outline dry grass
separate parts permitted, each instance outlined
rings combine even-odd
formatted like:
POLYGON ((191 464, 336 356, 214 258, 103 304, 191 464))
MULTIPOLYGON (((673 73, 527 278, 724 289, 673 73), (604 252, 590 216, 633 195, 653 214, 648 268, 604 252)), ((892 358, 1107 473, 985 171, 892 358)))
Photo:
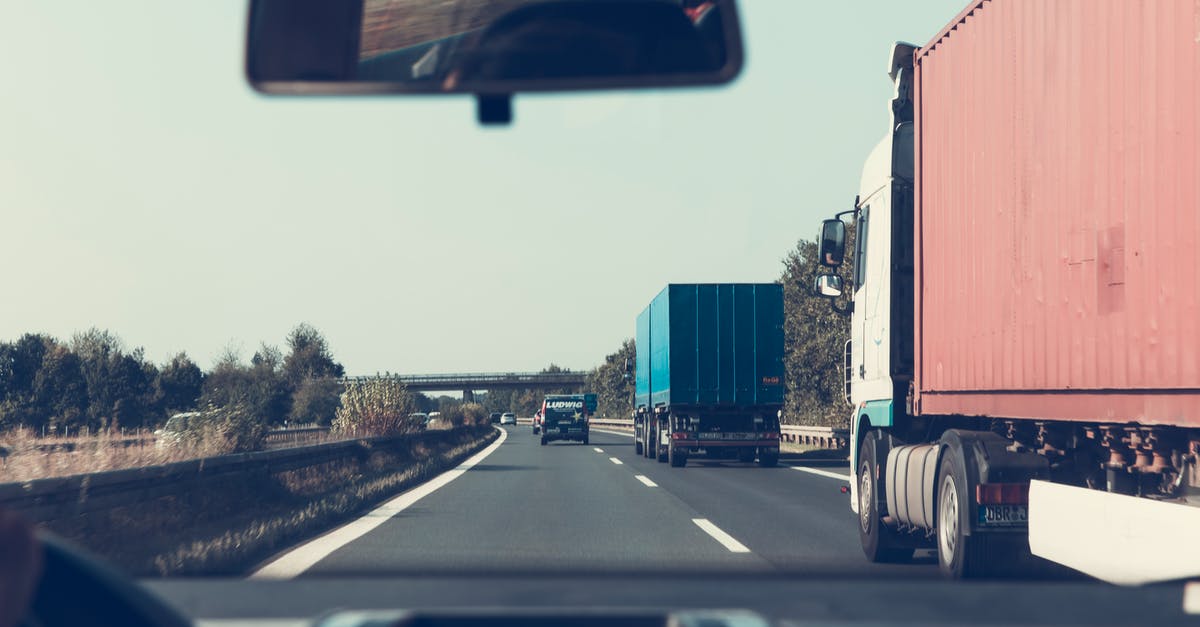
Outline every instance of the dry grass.
MULTIPOLYGON (((18 428, 0 433, 0 448, 8 451, 7 457, 0 455, 0 483, 21 482, 44 478, 66 476, 164 464, 230 453, 227 443, 214 439, 197 442, 159 443, 151 436, 132 437, 103 433, 95 435, 66 438, 36 438, 33 429, 18 428), (62 446, 53 450, 42 450, 48 445, 62 446)), ((292 440, 266 443, 265 449, 290 448, 370 437, 375 435, 364 430, 357 430, 347 433, 312 432, 292 440)))
POLYGON ((97 435, 69 438, 37 438, 32 429, 19 428, 0 433, 0 447, 7 449, 8 455, 0 464, 0 483, 90 473, 127 468, 162 464, 213 455, 212 448, 204 445, 188 446, 158 446, 153 438, 137 438, 135 443, 127 445, 128 437, 103 433, 97 435), (41 450, 48 445, 71 445, 73 449, 41 450))
POLYGON ((153 572, 162 576, 242 572, 253 562, 291 543, 320 532, 338 522, 390 496, 406 489, 456 464, 497 437, 497 432, 491 430, 486 435, 471 437, 466 442, 435 449, 419 444, 410 448, 407 455, 381 452, 370 456, 365 463, 331 464, 281 474, 277 478, 290 495, 313 496, 293 506, 255 512, 256 516, 233 525, 225 525, 222 531, 183 543, 154 557, 153 572))

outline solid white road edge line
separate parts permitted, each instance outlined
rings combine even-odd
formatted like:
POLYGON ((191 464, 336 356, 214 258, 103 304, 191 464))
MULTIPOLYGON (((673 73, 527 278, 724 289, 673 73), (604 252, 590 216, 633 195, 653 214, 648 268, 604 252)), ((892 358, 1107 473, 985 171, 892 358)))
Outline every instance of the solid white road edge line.
POLYGON ((658 487, 656 483, 644 475, 635 475, 636 479, 645 485, 649 487, 658 487))
POLYGON ((848 475, 845 475, 829 471, 813 468, 797 466, 789 466, 794 470, 805 472, 821 476, 840 480, 850 482, 852 478, 848 475))
POLYGON ((425 497, 448 484, 482 461, 500 447, 507 438, 507 430, 497 429, 500 433, 497 440, 453 469, 442 473, 386 502, 365 515, 284 554, 252 574, 250 579, 288 579, 296 577, 338 549, 361 537, 425 497))
POLYGON ((614 431, 596 428, 589 429, 596 432, 633 438, 634 434, 631 432, 624 432, 614 431))
POLYGON ((736 553, 749 553, 750 550, 731 536, 719 528, 707 519, 698 518, 693 520, 693 522, 731 552, 736 553))
POLYGON ((615 464, 618 465, 622 465, 623 463, 622 461, 615 457, 610 457, 610 461, 615 464))

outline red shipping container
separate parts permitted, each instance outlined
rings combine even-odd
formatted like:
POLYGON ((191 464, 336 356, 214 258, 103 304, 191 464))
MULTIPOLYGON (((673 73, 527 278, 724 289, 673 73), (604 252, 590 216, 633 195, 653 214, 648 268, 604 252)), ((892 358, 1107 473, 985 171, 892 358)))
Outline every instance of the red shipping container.
POLYGON ((987 0, 975 2, 916 55, 917 212, 916 225, 916 405, 918 413, 1200 426, 1200 0, 987 0))

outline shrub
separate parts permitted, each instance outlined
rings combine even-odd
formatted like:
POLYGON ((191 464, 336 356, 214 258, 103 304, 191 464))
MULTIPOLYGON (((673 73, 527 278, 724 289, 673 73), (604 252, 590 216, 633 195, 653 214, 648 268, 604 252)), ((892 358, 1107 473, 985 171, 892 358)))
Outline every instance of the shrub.
POLYGON ((160 435, 160 441, 166 444, 193 448, 204 455, 211 455, 259 450, 263 444, 267 430, 265 423, 251 412, 245 404, 236 403, 223 406, 211 406, 202 411, 176 414, 168 420, 160 435))
POLYGON ((341 435, 358 436, 381 436, 406 433, 416 428, 408 419, 409 414, 416 411, 413 397, 402 382, 387 376, 377 376, 372 378, 347 382, 341 398, 341 406, 337 411, 332 426, 333 431, 341 435))

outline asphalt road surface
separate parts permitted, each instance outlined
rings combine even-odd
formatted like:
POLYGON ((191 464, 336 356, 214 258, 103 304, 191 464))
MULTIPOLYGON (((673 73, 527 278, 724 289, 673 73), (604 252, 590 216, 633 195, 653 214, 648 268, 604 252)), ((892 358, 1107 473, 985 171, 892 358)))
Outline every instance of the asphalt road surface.
POLYGON ((912 565, 868 564, 859 547, 856 520, 841 489, 850 478, 845 460, 786 456, 777 468, 693 460, 682 470, 636 456, 631 436, 593 430, 589 445, 560 442, 541 447, 527 425, 503 427, 506 436, 489 451, 468 460, 469 469, 451 471, 380 506, 374 512, 270 559, 253 579, 159 579, 143 583, 181 610, 212 625, 261 624, 219 621, 266 618, 271 626, 298 625, 333 608, 504 611, 559 608, 748 608, 791 624, 852 625, 1016 624, 1065 625, 1195 624, 1182 612, 1184 592, 1180 585, 1120 589, 1095 582, 1000 581, 963 583, 941 580, 931 557, 912 565))
POLYGON ((558 441, 542 447, 528 426, 504 426, 507 436, 502 444, 471 469, 301 571, 297 567, 284 575, 310 577, 355 575, 566 571, 571 572, 789 572, 858 575, 937 576, 932 560, 920 566, 873 565, 861 553, 854 514, 848 509, 848 496, 841 492, 850 471, 843 460, 784 459, 776 469, 734 462, 708 462, 694 458, 682 469, 637 456, 629 435, 592 430, 589 445, 558 441))

